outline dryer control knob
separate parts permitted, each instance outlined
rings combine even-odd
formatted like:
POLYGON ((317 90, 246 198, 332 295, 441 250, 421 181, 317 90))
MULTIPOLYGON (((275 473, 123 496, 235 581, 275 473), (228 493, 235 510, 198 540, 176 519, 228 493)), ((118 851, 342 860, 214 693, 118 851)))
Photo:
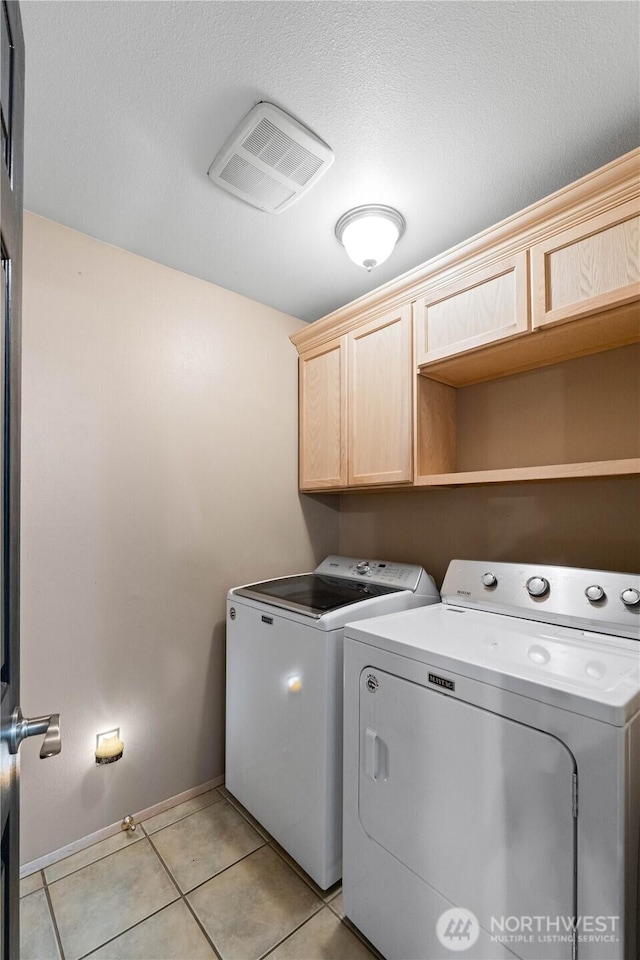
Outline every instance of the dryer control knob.
POLYGON ((634 588, 628 588, 621 592, 620 598, 626 606, 634 606, 640 603, 640 591, 634 588))
POLYGON ((604 589, 599 585, 594 584, 589 586, 585 589, 585 595, 589 600, 593 602, 597 602, 605 599, 606 595, 604 589))
POLYGON ((497 578, 492 572, 487 572, 482 575, 481 580, 484 586, 490 588, 496 586, 498 582, 497 578))
POLYGON ((541 597, 547 594, 549 590, 549 584, 545 577, 535 577, 528 578, 526 586, 528 592, 531 597, 541 597))

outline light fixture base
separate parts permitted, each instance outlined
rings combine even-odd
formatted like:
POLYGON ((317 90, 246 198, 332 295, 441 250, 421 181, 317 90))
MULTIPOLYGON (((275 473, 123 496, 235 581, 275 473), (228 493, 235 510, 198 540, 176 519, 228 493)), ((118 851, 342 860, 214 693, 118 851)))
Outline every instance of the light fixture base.
POLYGON ((335 236, 341 244, 344 231, 349 224, 360 219, 371 216, 379 216, 389 220, 396 225, 398 232, 398 241, 403 235, 406 228, 406 222, 402 214, 394 208, 386 205, 366 204, 351 209, 342 215, 337 222, 335 228, 335 236))

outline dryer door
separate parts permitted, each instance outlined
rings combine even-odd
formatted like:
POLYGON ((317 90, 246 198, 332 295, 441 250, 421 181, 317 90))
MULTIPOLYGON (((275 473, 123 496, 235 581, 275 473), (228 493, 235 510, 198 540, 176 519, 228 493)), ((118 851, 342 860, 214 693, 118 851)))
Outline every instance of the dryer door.
POLYGON ((575 877, 574 758, 564 744, 552 736, 464 702, 452 696, 369 667, 360 678, 360 735, 359 816, 366 833, 424 883, 425 908, 432 888, 453 905, 471 910, 488 933, 498 937, 517 956, 534 960, 572 958, 570 925, 575 912, 575 877))

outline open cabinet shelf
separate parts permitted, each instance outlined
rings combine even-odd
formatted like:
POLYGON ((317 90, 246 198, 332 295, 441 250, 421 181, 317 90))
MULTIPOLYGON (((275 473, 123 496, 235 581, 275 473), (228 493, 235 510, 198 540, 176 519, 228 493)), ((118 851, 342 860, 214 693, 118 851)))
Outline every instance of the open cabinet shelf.
POLYGON ((416 387, 416 486, 435 486, 515 482, 601 476, 640 474, 640 345, 636 344, 458 389, 418 375, 416 387))
POLYGON ((416 480, 416 486, 445 486, 517 482, 603 476, 620 476, 640 473, 640 458, 629 458, 621 460, 599 461, 565 464, 552 464, 548 465, 448 473, 419 476, 416 480))

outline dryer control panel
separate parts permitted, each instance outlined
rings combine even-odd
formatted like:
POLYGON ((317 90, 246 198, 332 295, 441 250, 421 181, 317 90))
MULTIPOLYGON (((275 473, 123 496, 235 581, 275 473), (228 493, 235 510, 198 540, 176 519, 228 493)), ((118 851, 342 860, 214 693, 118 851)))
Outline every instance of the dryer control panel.
POLYGON ((573 627, 582 627, 599 632, 640 640, 640 575, 542 564, 525 564, 479 561, 453 560, 449 565, 442 587, 442 599, 444 603, 469 607, 573 627))

